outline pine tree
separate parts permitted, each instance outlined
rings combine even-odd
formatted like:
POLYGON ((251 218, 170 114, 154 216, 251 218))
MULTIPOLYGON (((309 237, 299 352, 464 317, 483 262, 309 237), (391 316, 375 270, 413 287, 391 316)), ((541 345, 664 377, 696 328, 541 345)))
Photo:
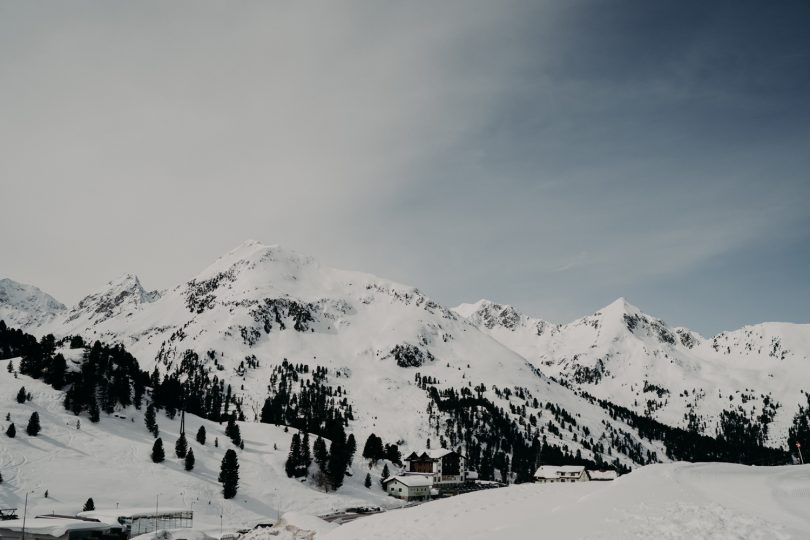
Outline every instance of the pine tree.
POLYGON ((355 438, 353 434, 349 434, 347 441, 346 456, 347 465, 351 465, 353 461, 354 456, 356 452, 357 446, 355 438))
POLYGON ((303 469, 305 474, 312 462, 312 458, 310 444, 309 433, 305 431, 303 437, 301 445, 300 464, 303 469))
POLYGON ((236 415, 231 415, 226 426, 225 433, 232 441, 235 446, 240 446, 241 440, 240 428, 236 423, 236 415))
POLYGON ((342 486, 347 465, 347 450, 345 434, 341 428, 333 434, 333 439, 330 446, 329 459, 327 465, 327 471, 333 490, 337 490, 342 486))
POLYGON ((48 370, 45 382, 49 384, 55 389, 60 390, 65 384, 65 373, 67 368, 64 356, 60 353, 55 355, 51 361, 48 370))
POLYGON ((229 499, 233 498, 237 494, 239 477, 238 472, 239 467, 236 452, 232 449, 228 449, 225 454, 222 461, 219 479, 223 486, 223 492, 224 498, 229 499))
POLYGON ((0 484, 4 483, 3 482, 2 472, 1 474, 0 472, 0 484))
POLYGON ((6 431, 6 435, 10 438, 15 438, 16 434, 16 428, 13 422, 8 427, 6 431))
POLYGON ((205 426, 200 426, 200 427, 197 433, 196 438, 197 442, 201 445, 205 445, 206 443, 206 431, 204 427, 205 426))
POLYGON ((396 444, 386 444, 384 448, 384 458, 387 459, 393 463, 401 466, 401 454, 396 444))
POLYGON ((93 511, 95 510, 95 506, 94 502, 92 498, 88 498, 84 505, 83 510, 84 511, 93 511))
POLYGON ((184 458, 188 450, 188 446, 186 438, 184 433, 181 433, 176 443, 175 448, 175 452, 178 458, 184 458))
POLYGON ((37 436, 41 429, 40 425, 39 416, 36 411, 32 413, 27 426, 26 431, 29 436, 37 436))
POLYGON ((27 398, 27 394, 25 388, 21 387, 16 397, 17 402, 21 404, 25 402, 27 398))
POLYGON ((165 454, 161 438, 157 438, 153 445, 151 456, 153 462, 158 463, 163 462, 165 458, 165 454))
POLYGON ((13 361, 9 361, 7 368, 7 370, 9 373, 13 373, 14 372, 14 368, 13 361))
POLYGON ((390 472, 387 463, 384 466, 381 476, 381 485, 383 485, 386 479, 388 479, 390 475, 390 472))
POLYGON ((216 448, 220 447, 219 446, 218 441, 218 437, 216 437, 214 443, 216 448))
POLYGON ((370 473, 367 473, 365 478, 364 485, 365 487, 370 489, 372 485, 372 481, 371 478, 370 473))
POLYGON ((379 460, 385 458, 385 453, 382 440, 381 438, 372 433, 369 436, 364 446, 363 455, 364 458, 369 459, 376 463, 379 460))
POLYGON ((145 415, 145 424, 149 432, 156 438, 158 437, 159 430, 158 426, 156 422, 156 414, 154 404, 150 403, 147 408, 145 415))
POLYGON ((298 472, 300 463, 301 443, 300 438, 298 433, 294 433, 292 437, 290 448, 287 459, 285 463, 285 471, 288 477, 298 476, 298 472))
POLYGON ((189 449, 185 456, 184 465, 187 472, 193 470, 195 463, 195 458, 192 449, 189 449))
POLYGON ((321 471, 325 472, 327 462, 329 457, 325 442, 319 435, 315 441, 313 450, 315 463, 317 463, 321 471))
POLYGON ((95 396, 91 396, 90 400, 89 413, 90 421, 94 423, 99 422, 100 418, 100 411, 95 396))

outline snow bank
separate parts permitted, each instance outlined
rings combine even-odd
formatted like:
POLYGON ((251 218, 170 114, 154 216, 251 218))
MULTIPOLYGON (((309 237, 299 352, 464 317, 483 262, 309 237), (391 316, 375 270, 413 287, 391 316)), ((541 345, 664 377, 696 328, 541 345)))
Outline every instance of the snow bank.
POLYGON ((311 540, 315 538, 320 534, 325 534, 337 527, 337 525, 327 522, 317 517, 295 512, 288 512, 281 516, 279 522, 272 527, 268 528, 257 528, 242 536, 240 540, 284 540, 288 539, 303 540, 311 540))
POLYGON ((468 494, 360 519, 342 526, 322 538, 326 540, 399 539, 430 538, 476 540, 499 538, 521 539, 532 538, 623 540, 631 538, 680 539, 772 539, 785 540, 810 538, 810 514, 806 510, 810 494, 810 465, 758 468, 727 464, 691 464, 679 463, 645 467, 611 482, 592 482, 561 484, 529 484, 468 494))
POLYGON ((214 537, 210 536, 202 531, 193 529, 184 528, 180 529, 171 529, 159 530, 156 534, 153 532, 133 537, 131 540, 214 540, 214 537))
POLYGON ((32 535, 58 537, 65 535, 68 531, 99 530, 103 529, 107 527, 107 523, 92 522, 66 518, 55 518, 46 517, 42 518, 29 518, 24 521, 20 519, 0 521, 0 530, 4 529, 15 532, 21 532, 24 528, 26 533, 32 535))

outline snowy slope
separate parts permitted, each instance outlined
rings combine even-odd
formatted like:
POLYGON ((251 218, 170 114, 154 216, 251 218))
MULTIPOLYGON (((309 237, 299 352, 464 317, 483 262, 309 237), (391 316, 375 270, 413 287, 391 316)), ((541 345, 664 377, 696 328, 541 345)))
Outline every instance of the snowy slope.
POLYGON ((555 324, 526 316, 513 308, 483 300, 475 304, 463 304, 454 310, 480 329, 527 359, 548 375, 596 396, 650 415, 667 424, 684 427, 690 423, 687 415, 693 412, 702 430, 714 435, 718 415, 724 410, 741 408, 749 417, 774 414, 769 434, 772 445, 782 444, 788 427, 801 402, 806 401, 801 391, 810 391, 810 324, 765 323, 719 334, 709 340, 686 328, 675 328, 620 299, 593 314, 567 324, 555 324))
MULTIPOLYGON (((195 513, 195 527, 219 535, 221 514, 225 532, 260 522, 274 521, 278 512, 295 511, 316 515, 355 505, 386 505, 392 503, 375 481, 370 491, 361 484, 368 469, 361 459, 355 460, 353 472, 339 492, 326 494, 311 485, 287 477, 283 468, 293 431, 285 433, 281 427, 249 422, 239 423, 246 449, 237 450, 240 468, 240 487, 235 499, 224 500, 217 478, 224 451, 233 447, 224 433, 224 425, 187 415, 187 438, 197 461, 192 472, 184 471, 183 462, 174 456, 174 445, 179 433, 179 416, 173 421, 160 412, 157 419, 166 454, 166 461, 157 465, 149 459, 154 438, 145 429, 142 411, 131 408, 121 411, 124 420, 103 413, 100 423, 92 424, 84 414, 80 418, 80 429, 76 429, 77 418, 62 406, 63 393, 23 375, 18 378, 7 372, 8 361, 19 366, 19 359, 0 360, 0 394, 2 414, 0 440, 0 471, 4 480, 0 487, 0 507, 16 507, 22 510, 26 489, 29 493, 29 516, 51 512, 72 514, 80 510, 88 497, 93 497, 97 510, 119 507, 137 508, 154 507, 157 495, 162 507, 191 507, 195 513), (34 410, 40 414, 42 430, 38 436, 30 437, 24 432, 28 419, 34 410), (33 400, 19 405, 14 398, 21 385, 32 394, 33 400), (17 436, 12 439, 5 436, 7 412, 17 428, 17 436), (201 425, 207 429, 207 442, 202 446, 193 438, 201 425), (214 446, 214 438, 219 438, 219 447, 214 446)), ((378 467, 370 472, 379 479, 378 467)))
MULTIPOLYGON (((372 432, 407 449, 424 447, 429 436, 437 437, 427 422, 428 393, 414 382, 416 373, 436 379, 440 388, 487 387, 482 395, 508 410, 510 403, 524 407, 525 415, 535 414, 544 426, 549 422, 562 426, 543 409, 544 403, 558 405, 577 417, 578 423, 547 435, 549 443, 567 447, 573 453, 580 449, 584 457, 595 457, 579 441, 586 433, 597 442, 604 436, 634 432, 599 408, 538 373, 524 358, 481 331, 464 318, 431 300, 417 289, 363 273, 340 270, 320 265, 316 260, 279 247, 248 241, 226 254, 189 281, 159 293, 146 293, 136 278, 128 276, 83 299, 63 317, 35 330, 39 333, 52 332, 58 336, 80 334, 87 339, 122 343, 137 357, 143 369, 175 370, 185 349, 193 349, 238 392, 249 420, 257 418, 266 397, 270 370, 284 360, 328 367, 331 385, 346 389, 356 418, 349 428, 361 442, 372 432), (498 396, 495 390, 523 388, 530 397, 520 401, 513 396, 498 396), (242 370, 240 366, 246 357, 255 355, 261 366, 242 370), (539 409, 532 408, 533 397, 539 400, 539 409)), ((661 446, 642 440, 642 449, 663 456, 661 446)), ((604 459, 632 463, 626 457, 614 454, 604 459)))
POLYGON ((34 328, 49 322, 66 311, 66 307, 51 296, 34 286, 17 282, 3 277, 0 281, 0 320, 4 320, 9 327, 34 328))
POLYGON ((367 518, 344 525, 319 538, 333 540, 440 538, 448 540, 472 540, 498 538, 532 538, 624 540, 629 538, 700 539, 798 540, 810 537, 810 515, 806 510, 810 494, 810 465, 760 468, 721 464, 677 464, 646 466, 613 482, 595 482, 571 484, 528 484, 473 493, 367 518))

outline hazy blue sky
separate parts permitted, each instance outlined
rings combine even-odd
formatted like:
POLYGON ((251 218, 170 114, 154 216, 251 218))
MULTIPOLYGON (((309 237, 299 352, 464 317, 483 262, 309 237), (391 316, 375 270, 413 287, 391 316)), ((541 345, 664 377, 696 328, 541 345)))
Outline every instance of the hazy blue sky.
POLYGON ((671 323, 687 325, 707 334, 762 320, 810 321, 810 2, 673 2, 577 0, 548 2, 197 2, 1 2, 0 18, 0 275, 37 285, 68 304, 124 272, 136 272, 147 288, 163 288, 188 278, 247 237, 284 245, 336 266, 366 271, 416 285, 446 305, 487 297, 552 320, 566 321, 593 311, 620 296, 671 323))

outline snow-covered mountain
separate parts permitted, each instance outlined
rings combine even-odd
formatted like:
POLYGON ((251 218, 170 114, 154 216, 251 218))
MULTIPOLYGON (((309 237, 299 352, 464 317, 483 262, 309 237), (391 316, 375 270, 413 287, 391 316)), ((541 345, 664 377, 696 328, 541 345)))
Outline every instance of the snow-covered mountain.
POLYGON ((3 277, 0 281, 0 320, 4 320, 9 326, 25 328, 35 328, 49 322, 66 311, 66 307, 51 296, 34 286, 17 282, 3 277))
POLYGON ((524 315, 514 308, 485 300, 459 306, 455 310, 483 331, 527 359, 547 375, 590 394, 653 417, 669 425, 688 427, 690 423, 713 435, 721 412, 732 409, 744 412, 747 417, 770 421, 769 438, 772 444, 780 446, 800 403, 807 403, 802 391, 810 391, 810 324, 764 323, 706 338, 686 328, 669 326, 664 321, 646 314, 622 298, 593 314, 567 324, 556 324, 524 315))
POLYGON ((770 444, 781 446, 806 389, 810 390, 809 325, 763 324, 707 339, 685 328, 673 328, 620 299, 594 314, 564 325, 528 317, 514 308, 485 301, 447 309, 417 289, 365 273, 335 269, 284 248, 248 240, 191 279, 161 292, 148 292, 133 274, 113 281, 47 322, 34 321, 25 328, 34 334, 81 335, 86 339, 122 344, 135 355, 143 369, 178 374, 187 367, 187 350, 198 354, 202 371, 231 385, 248 420, 260 418, 263 404, 272 390, 275 370, 284 362, 328 369, 328 384, 348 399, 354 421, 350 428, 361 441, 371 432, 407 448, 421 448, 431 437, 456 446, 465 436, 451 412, 438 409, 431 388, 485 400, 526 436, 537 436, 572 453, 579 451, 584 458, 628 464, 666 458, 662 442, 639 436, 638 429, 611 415, 581 391, 676 427, 692 427, 714 437, 720 413, 732 410, 767 425, 770 444))
POLYGON ((259 418, 274 371, 285 359, 294 364, 326 367, 329 371, 328 384, 346 393, 355 419, 349 429, 362 441, 371 432, 405 448, 422 448, 432 436, 434 443, 460 444, 462 436, 449 416, 442 421, 441 430, 428 385, 476 395, 492 402, 525 433, 544 434, 548 443, 589 458, 631 465, 654 455, 665 460, 662 444, 648 441, 632 442, 633 449, 618 450, 627 441, 640 441, 635 430, 565 387, 546 378, 524 358, 454 312, 430 299, 417 289, 364 273, 329 268, 312 258, 281 248, 248 240, 188 281, 161 292, 146 292, 135 276, 126 276, 89 295, 53 321, 28 330, 38 334, 81 335, 86 339, 122 344, 135 355, 143 369, 171 373, 181 368, 186 350, 196 351, 206 370, 232 386, 249 421, 259 418))
POLYGON ((64 319, 59 320, 59 324, 79 328, 85 328, 94 326, 114 317, 121 318, 128 318, 135 314, 142 305, 155 301, 160 297, 160 293, 156 291, 148 292, 142 286, 137 276, 129 273, 115 280, 109 282, 102 288, 84 298, 66 313, 64 319))

